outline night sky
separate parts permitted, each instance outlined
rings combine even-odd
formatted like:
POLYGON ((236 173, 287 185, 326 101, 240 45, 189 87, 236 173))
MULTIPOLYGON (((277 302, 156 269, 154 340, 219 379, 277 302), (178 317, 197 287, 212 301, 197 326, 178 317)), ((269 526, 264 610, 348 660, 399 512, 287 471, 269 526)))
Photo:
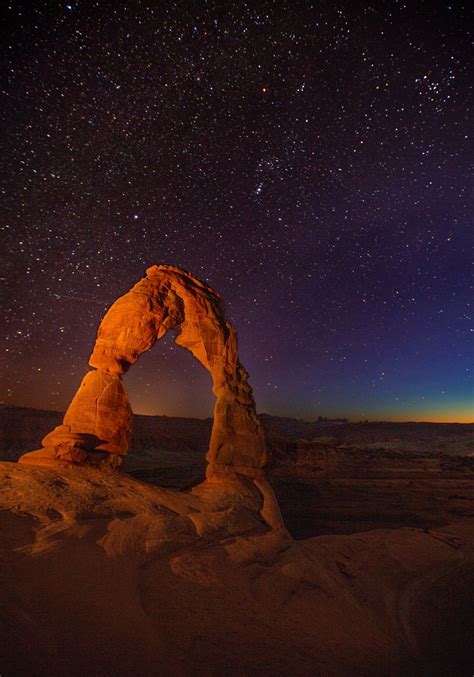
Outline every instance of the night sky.
MULTIPOLYGON (((4 4, 2 77, 2 264, 4 315, 2 401, 12 404, 64 411, 86 370, 98 323, 108 306, 143 276, 146 266, 163 263, 184 267, 219 291, 239 336, 240 359, 249 372, 259 412, 310 418, 345 415, 354 419, 467 420, 473 396, 469 370, 471 217, 469 100, 471 96, 467 2, 282 2, 112 2, 26 0, 4 4)), ((123 378, 135 413, 209 416, 213 405, 209 374, 167 335, 123 378)))

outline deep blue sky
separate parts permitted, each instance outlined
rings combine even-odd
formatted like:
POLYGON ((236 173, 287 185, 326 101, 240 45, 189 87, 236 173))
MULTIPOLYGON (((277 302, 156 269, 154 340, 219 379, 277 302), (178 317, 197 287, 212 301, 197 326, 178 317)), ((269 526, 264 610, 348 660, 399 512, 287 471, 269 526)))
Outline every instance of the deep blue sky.
MULTIPOLYGON (((227 313, 238 329, 241 361, 249 371, 259 411, 312 418, 322 415, 379 418, 464 420, 473 399, 470 377, 470 262, 472 203, 469 187, 471 147, 468 13, 464 3, 408 2, 71 2, 12 2, 5 15, 2 204, 6 334, 2 392, 4 402, 64 410, 85 372, 97 325, 105 309, 155 262, 182 266, 215 287, 225 299, 227 313)), ((213 411, 209 375, 168 337, 136 365, 125 379, 135 412, 207 416, 213 411)))

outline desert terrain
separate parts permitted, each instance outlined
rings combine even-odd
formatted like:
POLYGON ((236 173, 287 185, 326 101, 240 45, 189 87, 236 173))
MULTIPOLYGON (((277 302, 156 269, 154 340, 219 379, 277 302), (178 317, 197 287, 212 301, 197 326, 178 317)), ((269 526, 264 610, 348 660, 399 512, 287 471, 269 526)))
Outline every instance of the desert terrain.
MULTIPOLYGON (((267 470, 289 530, 296 539, 323 534, 347 534, 377 528, 411 527, 426 528, 445 526, 453 522, 474 517, 474 424, 396 423, 335 423, 328 421, 310 423, 300 420, 263 415, 258 416, 265 431, 270 458, 267 470)), ((126 471, 137 479, 157 485, 179 489, 189 488, 205 479, 205 457, 213 419, 201 419, 135 415, 131 450, 126 460, 126 471)), ((62 414, 18 407, 0 407, 0 460, 17 460, 22 453, 38 448, 40 439, 62 420, 62 414)))
POLYGON ((0 548, 1 567, 0 664, 4 675, 135 675, 470 675, 472 671, 472 621, 474 606, 474 480, 473 425, 306 422, 260 415, 271 456, 268 471, 287 529, 270 529, 260 517, 258 498, 247 481, 204 480, 206 451, 212 420, 135 416, 132 449, 123 472, 71 467, 46 468, 14 464, 21 453, 38 448, 41 437, 60 422, 63 414, 3 406, 1 435, 0 548))

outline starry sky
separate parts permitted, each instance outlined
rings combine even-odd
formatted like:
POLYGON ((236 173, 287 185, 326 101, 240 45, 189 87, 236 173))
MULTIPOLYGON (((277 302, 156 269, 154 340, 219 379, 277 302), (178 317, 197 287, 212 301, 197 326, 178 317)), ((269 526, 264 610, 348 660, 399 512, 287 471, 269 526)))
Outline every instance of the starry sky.
MULTIPOLYGON (((467 2, 377 1, 157 1, 22 0, 3 3, 1 216, 3 298, 2 402, 64 411, 84 375, 99 321, 112 302, 131 287, 151 264, 167 263, 183 267, 213 286, 224 298, 227 317, 237 326, 241 361, 249 372, 259 412, 313 419, 321 415, 359 419, 468 421, 473 400, 470 376, 470 263, 472 204, 469 179, 472 129, 469 125, 470 77, 467 2)), ((209 417, 213 404, 209 374, 167 334, 123 378, 135 413, 209 417)))

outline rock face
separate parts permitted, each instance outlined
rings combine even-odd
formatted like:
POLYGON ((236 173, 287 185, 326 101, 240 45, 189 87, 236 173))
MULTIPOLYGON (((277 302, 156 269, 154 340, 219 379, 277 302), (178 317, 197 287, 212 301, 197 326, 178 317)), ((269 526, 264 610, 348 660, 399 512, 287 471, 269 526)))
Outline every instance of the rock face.
POLYGON ((37 465, 49 465, 57 463, 69 463, 80 464, 88 462, 100 462, 112 465, 120 465, 122 461, 121 457, 128 452, 132 428, 132 413, 123 384, 119 376, 102 371, 90 371, 83 379, 65 415, 62 423, 42 439, 43 449, 24 454, 20 459, 19 463, 31 463, 37 465))
POLYGON ((45 436, 42 441, 44 452, 33 452, 22 457, 21 462, 34 462, 39 458, 45 460, 49 458, 53 461, 80 463, 87 461, 90 455, 95 455, 97 459, 106 460, 113 465, 120 465, 120 457, 128 453, 132 428, 132 412, 121 380, 118 376, 99 371, 91 371, 86 374, 64 417, 63 423, 45 436))
POLYGON ((187 349, 211 374, 216 402, 209 450, 206 457, 213 471, 220 471, 222 465, 239 466, 244 474, 258 475, 257 470, 265 465, 267 457, 262 429, 257 418, 252 391, 247 381, 248 375, 238 360, 236 330, 224 317, 221 297, 213 290, 188 273, 170 266, 153 266, 146 271, 146 277, 133 287, 131 291, 116 301, 106 314, 99 328, 97 339, 89 365, 112 374, 122 374, 169 329, 178 328, 177 344, 187 349))
POLYGON ((107 472, 94 467, 66 465, 46 468, 0 462, 0 674, 42 677, 87 675, 212 677, 329 675, 333 677, 397 675, 472 675, 472 621, 474 598, 474 520, 437 529, 379 529, 347 536, 322 536, 294 542, 284 530, 270 530, 261 519, 262 497, 251 478, 217 477, 189 491, 174 491, 144 484, 123 473, 107 472))
POLYGON ((104 460, 112 465, 120 465, 122 456, 127 453, 131 434, 131 410, 120 376, 169 329, 178 329, 176 343, 189 351, 211 374, 216 401, 209 449, 206 456, 208 462, 207 477, 235 475, 253 478, 266 500, 264 513, 277 519, 278 510, 262 469, 267 460, 263 431, 257 418, 252 391, 247 381, 248 375, 238 359, 236 330, 224 317, 221 296, 190 274, 178 268, 162 265, 148 268, 145 277, 111 306, 99 326, 97 339, 88 364, 96 370, 87 373, 66 413, 63 422, 43 439, 43 449, 26 454, 20 458, 20 463, 43 464, 68 463, 82 464, 104 460))

